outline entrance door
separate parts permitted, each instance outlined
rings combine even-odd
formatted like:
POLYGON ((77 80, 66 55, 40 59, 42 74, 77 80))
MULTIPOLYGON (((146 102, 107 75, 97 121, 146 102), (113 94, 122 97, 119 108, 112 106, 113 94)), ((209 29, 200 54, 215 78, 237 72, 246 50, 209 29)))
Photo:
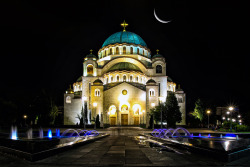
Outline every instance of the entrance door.
POLYGON ((139 125, 139 117, 134 117, 134 125, 139 125))
POLYGON ((128 125, 128 114, 121 114, 121 124, 124 125, 128 125))
POLYGON ((112 126, 116 125, 116 117, 110 117, 110 125, 112 126))

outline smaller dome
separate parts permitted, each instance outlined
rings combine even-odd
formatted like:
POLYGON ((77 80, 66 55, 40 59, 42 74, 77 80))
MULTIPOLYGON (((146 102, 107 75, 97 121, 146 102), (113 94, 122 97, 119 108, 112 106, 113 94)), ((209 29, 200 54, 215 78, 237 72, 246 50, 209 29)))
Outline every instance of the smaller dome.
POLYGON ((98 58, 93 54, 89 54, 85 57, 88 58, 98 58))
POLYGON ((66 94, 73 94, 74 92, 72 88, 71 89, 71 84, 70 87, 66 90, 66 94))
POLYGON ((119 63, 118 63, 112 66, 107 72, 116 71, 120 71, 124 70, 129 71, 135 71, 142 72, 140 68, 134 64, 126 62, 121 62, 119 63))
POLYGON ((103 85, 103 83, 100 79, 96 79, 93 83, 95 85, 103 85))
POLYGON ((165 58, 160 54, 155 54, 152 58, 152 59, 155 58, 165 58))
POLYGON ((151 79, 150 79, 146 82, 147 86, 149 84, 156 84, 155 80, 151 79))

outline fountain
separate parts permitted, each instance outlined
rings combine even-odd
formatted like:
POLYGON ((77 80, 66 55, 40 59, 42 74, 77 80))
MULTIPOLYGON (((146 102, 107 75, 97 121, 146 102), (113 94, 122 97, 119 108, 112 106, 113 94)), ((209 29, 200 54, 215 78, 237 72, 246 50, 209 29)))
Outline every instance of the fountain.
POLYGON ((52 138, 52 133, 51 129, 48 129, 48 135, 47 133, 48 138, 52 138))
POLYGON ((43 138, 44 137, 43 133, 43 129, 41 127, 39 130, 39 138, 43 138))
POLYGON ((33 131, 31 127, 27 132, 27 137, 28 139, 32 139, 33 137, 33 131))
POLYGON ((17 140, 17 127, 15 126, 11 126, 11 139, 13 140, 17 140))
POLYGON ((56 137, 60 137, 60 129, 56 129, 56 137))

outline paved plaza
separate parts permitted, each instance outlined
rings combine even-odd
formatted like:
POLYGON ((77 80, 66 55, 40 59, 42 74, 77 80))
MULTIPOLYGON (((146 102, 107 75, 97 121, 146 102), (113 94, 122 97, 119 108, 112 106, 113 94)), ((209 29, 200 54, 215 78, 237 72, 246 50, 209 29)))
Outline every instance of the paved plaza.
POLYGON ((201 154, 195 154, 191 153, 186 150, 182 150, 178 153, 170 151, 159 150, 159 148, 146 146, 139 143, 135 138, 140 133, 146 132, 147 131, 140 128, 132 127, 114 127, 106 130, 106 132, 110 133, 110 136, 86 145, 67 151, 61 153, 45 159, 38 161, 34 162, 30 162, 14 157, 8 155, 0 154, 0 162, 1 166, 37 166, 35 167, 56 166, 205 166, 244 165, 248 166, 250 163, 250 157, 246 157, 240 160, 235 161, 230 163, 226 163, 220 162, 214 159, 206 157, 201 154))

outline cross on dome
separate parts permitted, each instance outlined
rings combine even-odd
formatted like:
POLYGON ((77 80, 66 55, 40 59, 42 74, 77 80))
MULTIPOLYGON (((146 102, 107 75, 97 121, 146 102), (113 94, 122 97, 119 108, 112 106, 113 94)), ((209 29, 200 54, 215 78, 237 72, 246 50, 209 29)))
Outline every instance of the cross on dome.
POLYGON ((93 50, 91 48, 90 53, 91 55, 93 51, 93 50))
POLYGON ((124 31, 125 32, 126 31, 125 28, 126 27, 129 25, 125 22, 125 19, 123 23, 121 23, 122 28, 123 26, 124 28, 123 32, 124 31))
POLYGON ((156 51, 158 55, 159 50, 157 49, 156 51))

